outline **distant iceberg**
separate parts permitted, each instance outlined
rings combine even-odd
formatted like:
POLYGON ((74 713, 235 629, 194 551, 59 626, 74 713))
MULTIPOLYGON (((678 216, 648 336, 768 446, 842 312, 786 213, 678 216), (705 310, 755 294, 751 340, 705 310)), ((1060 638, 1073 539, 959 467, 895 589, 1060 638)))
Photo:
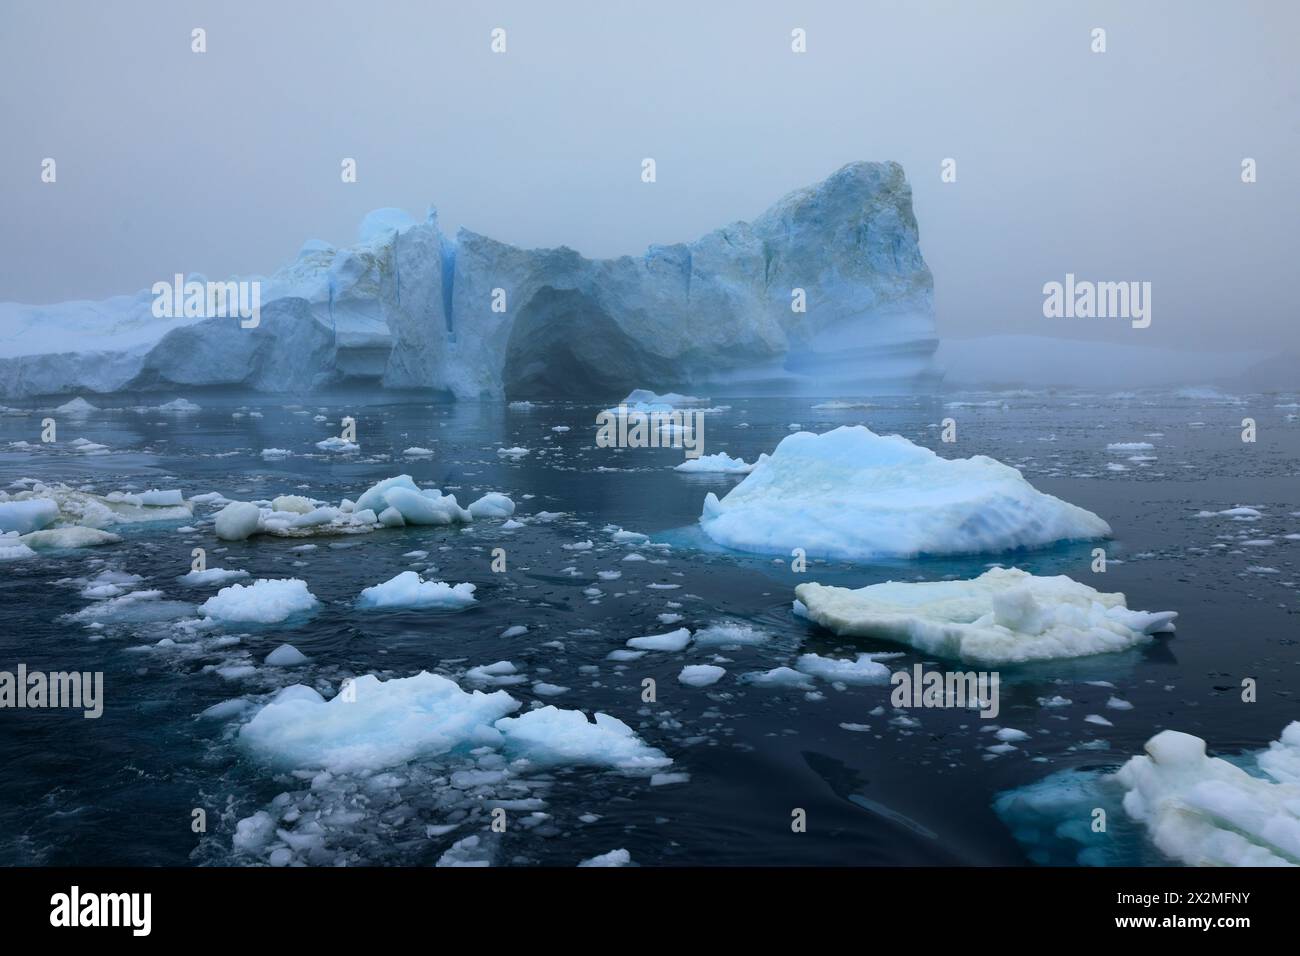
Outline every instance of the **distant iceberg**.
POLYGON ((798 432, 785 437, 774 452, 720 500, 709 492, 699 521, 706 536, 733 550, 788 556, 798 547, 808 556, 844 560, 981 553, 1040 547, 1060 541, 1102 538, 1112 533, 1109 524, 1093 513, 1036 490, 1014 469, 986 456, 948 460, 897 435, 879 436, 864 426, 844 426, 822 434, 798 432))
POLYGON ((303 392, 348 381, 443 391, 462 399, 576 397, 617 394, 647 383, 661 389, 715 385, 733 390, 812 391, 842 384, 844 393, 873 389, 900 391, 931 378, 935 339, 932 276, 921 255, 910 187, 899 164, 856 162, 817 184, 791 193, 751 222, 735 222, 689 243, 650 247, 643 255, 590 260, 567 248, 524 250, 463 229, 452 238, 442 233, 433 209, 421 220, 388 208, 367 215, 354 245, 338 248, 318 240, 307 241, 295 259, 267 277, 237 277, 258 284, 261 305, 258 326, 244 329, 236 318, 154 317, 152 292, 40 306, 0 302, 0 398, 224 386, 267 392, 303 392), (492 308, 497 289, 504 291, 504 312, 492 308))

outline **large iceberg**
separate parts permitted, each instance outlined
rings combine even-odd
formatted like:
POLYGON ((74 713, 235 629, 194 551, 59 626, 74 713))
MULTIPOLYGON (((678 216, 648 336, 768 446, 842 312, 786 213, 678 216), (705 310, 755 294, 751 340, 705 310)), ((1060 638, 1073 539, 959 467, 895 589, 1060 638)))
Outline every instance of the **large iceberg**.
POLYGON ((842 636, 880 638, 908 644, 928 654, 992 665, 1074 657, 1125 650, 1149 641, 1151 634, 1170 629, 1177 613, 1128 610, 1123 593, 1104 593, 1064 576, 1038 577, 1018 569, 993 568, 975 579, 916 583, 888 582, 852 589, 809 583, 799 585, 795 590, 808 618, 842 636))
POLYGON ((265 392, 299 392, 348 380, 376 381, 387 387, 443 390, 462 398, 535 397, 610 394, 636 386, 840 390, 895 389, 930 377, 935 347, 931 274, 921 255, 909 185, 899 164, 859 162, 843 167, 821 183, 789 194, 752 222, 735 222, 690 243, 651 247, 644 255, 592 261, 567 248, 524 250, 461 228, 453 239, 441 233, 435 211, 419 222, 399 210, 378 210, 365 218, 357 244, 341 249, 313 239, 294 260, 260 282, 261 316, 255 328, 243 328, 238 318, 154 318, 152 293, 42 306, 0 303, 0 397, 231 385, 265 392))
POLYGON ((799 432, 785 437, 774 452, 720 500, 709 492, 699 521, 705 534, 719 544, 735 550, 786 556, 799 547, 809 556, 843 560, 981 553, 1047 546, 1057 541, 1102 538, 1112 533, 1109 524, 1093 513, 1036 490, 1015 469, 986 456, 946 460, 898 435, 880 436, 863 426, 844 426, 822 434, 799 432))

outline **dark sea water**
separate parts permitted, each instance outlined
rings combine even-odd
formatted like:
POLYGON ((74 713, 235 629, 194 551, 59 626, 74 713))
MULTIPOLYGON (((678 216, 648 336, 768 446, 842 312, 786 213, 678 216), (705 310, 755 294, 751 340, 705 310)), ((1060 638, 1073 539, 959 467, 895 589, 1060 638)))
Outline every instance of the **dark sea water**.
MULTIPOLYGON (((367 403, 344 396, 280 399, 188 394, 203 410, 182 415, 128 407, 175 398, 91 399, 105 409, 60 421, 57 446, 22 449, 9 442, 37 442, 45 408, 0 414, 0 488, 27 477, 105 492, 167 487, 249 501, 296 493, 335 503, 402 472, 470 501, 491 490, 511 495, 522 518, 545 510, 563 516, 505 532, 497 519, 458 528, 416 528, 305 541, 267 537, 223 544, 211 532, 212 507, 198 506, 193 521, 125 526, 123 543, 0 564, 0 669, 104 671, 106 710, 98 721, 67 711, 0 711, 0 864, 240 865, 264 860, 232 851, 233 824, 278 800, 339 810, 325 842, 341 863, 434 864, 454 842, 485 828, 449 793, 445 767, 432 760, 376 782, 315 782, 262 767, 233 741, 241 718, 198 718, 208 706, 243 697, 256 706, 283 685, 307 682, 329 695, 349 676, 407 677, 424 669, 459 679, 468 667, 510 659, 530 680, 508 691, 528 707, 536 679, 570 689, 544 703, 619 716, 690 779, 664 785, 599 769, 561 767, 544 774, 542 810, 494 840, 496 863, 566 865, 622 847, 640 864, 1027 864, 1032 858, 992 807, 997 795, 1065 769, 1115 767, 1164 727, 1204 736, 1215 754, 1259 750, 1300 714, 1300 539, 1297 476, 1300 436, 1293 396, 1142 392, 1121 396, 1011 392, 873 399, 870 409, 813 410, 820 399, 714 399, 730 409, 707 416, 704 448, 754 460, 792 430, 860 423, 931 447, 946 457, 986 454, 1019 468, 1036 487, 1100 514, 1115 528, 1105 575, 1090 573, 1092 542, 1027 553, 858 565, 812 562, 804 575, 782 562, 708 548, 694 527, 707 491, 723 495, 739 477, 674 474, 680 449, 611 450, 594 447, 596 404, 543 404, 522 412, 501 404, 367 403), (994 756, 986 723, 967 710, 910 711, 915 727, 894 719, 887 685, 805 691, 738 684, 740 674, 792 664, 799 652, 904 651, 890 666, 944 665, 904 647, 840 639, 791 614, 794 585, 811 580, 843 585, 977 575, 994 561, 1126 593, 1130 608, 1179 611, 1176 633, 1130 653, 1004 669, 999 725, 1030 734, 1014 751, 994 756), (139 575, 168 600, 197 604, 217 591, 178 584, 195 546, 208 549, 208 565, 305 580, 323 605, 313 616, 255 629, 194 630, 192 612, 90 627, 64 617, 89 605, 76 582, 111 568, 139 575), (477 603, 464 611, 362 611, 353 606, 360 589, 432 563, 440 580, 475 583, 477 603), (629 638, 671 630, 656 617, 672 610, 692 630, 720 620, 747 622, 774 635, 764 645, 651 654, 623 665, 605 659, 629 638), (344 414, 356 417, 361 454, 340 456, 316 450, 344 414), (642 532, 669 546, 631 563, 606 527, 642 532), (712 662, 724 656, 725 678, 707 689, 677 683, 683 664, 712 662), (264 667, 265 654, 287 641, 312 658, 303 668, 264 667), (1263 512, 1256 521, 1194 517, 1240 504, 1263 512), (1105 449, 1109 442, 1153 443, 1147 462, 1105 449), (958 443, 941 445, 937 425, 946 416, 958 421, 958 443), (74 452, 67 441, 80 436, 108 447, 104 454, 74 452), (1241 702, 1241 678, 1258 680, 1258 702, 1241 702), (508 572, 491 572, 491 549, 507 548, 508 572), (657 680, 657 703, 640 701, 644 677, 657 680), (792 809, 807 811, 807 833, 791 832, 792 809), (1241 442, 1241 420, 1258 422, 1258 441, 1241 442), (191 831, 193 809, 207 811, 207 833, 191 831), (1060 694, 1073 705, 1044 709, 1037 699, 1060 694), (404 459, 408 446, 432 448, 432 458, 404 459), (502 445, 531 449, 517 460, 496 454, 502 445), (291 458, 263 460, 265 448, 290 449, 291 458), (1111 696, 1131 702, 1131 711, 1106 707, 1111 696), (1103 714, 1114 726, 1086 723, 1086 714, 1103 714), (459 829, 429 836, 450 818, 459 829), (562 547, 589 539, 588 552, 562 547)), ((1159 854, 1135 845, 1133 857, 1160 863, 1159 854)))

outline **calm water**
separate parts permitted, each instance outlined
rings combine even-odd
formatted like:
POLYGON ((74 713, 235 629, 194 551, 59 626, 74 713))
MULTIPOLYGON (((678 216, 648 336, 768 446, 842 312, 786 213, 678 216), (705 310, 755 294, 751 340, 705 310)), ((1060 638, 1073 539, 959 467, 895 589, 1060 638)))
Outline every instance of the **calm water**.
MULTIPOLYGON (((567 865, 621 846, 640 864, 1019 864, 1027 855, 990 807, 996 794, 1064 769, 1114 766, 1166 726, 1204 736, 1217 753, 1259 749, 1300 713, 1294 692, 1300 687, 1300 545, 1296 470, 1300 431, 1290 396, 1203 397, 1004 393, 874 400, 871 409, 813 410, 816 399, 715 400, 732 407, 706 419, 705 448, 754 460, 798 424, 811 431, 860 422, 953 455, 988 454, 1017 467, 1040 489, 1101 514, 1116 529, 1105 577, 1089 573, 1091 544, 1024 554, 858 566, 815 562, 800 576, 786 564, 704 548, 692 529, 707 490, 722 494, 740 479, 672 473, 681 451, 595 449, 594 405, 544 404, 524 413, 499 404, 368 403, 316 396, 302 405, 189 393, 203 411, 184 415, 121 408, 59 419, 59 446, 16 450, 8 442, 38 442, 41 409, 0 414, 0 488, 25 477, 107 491, 171 487, 247 500, 297 493, 334 502, 404 472, 469 501, 492 489, 512 496, 523 518, 542 510, 564 514, 511 532, 488 520, 463 529, 404 529, 311 543, 266 537, 224 545, 211 534, 211 507, 197 507, 194 521, 125 527, 123 543, 0 565, 0 669, 105 671, 106 707, 99 721, 59 711, 0 711, 0 863, 169 865, 258 862, 231 852, 233 822, 280 800, 341 810, 326 842, 352 862, 428 864, 481 825, 429 836, 456 802, 438 762, 408 768, 381 785, 280 776, 253 762, 231 742, 240 720, 198 719, 206 707, 241 697, 256 705, 281 686, 302 681, 331 693, 349 675, 408 676, 423 669, 459 678, 468 666, 513 660, 530 682, 507 690, 528 705, 534 679, 571 688, 545 703, 619 716, 690 778, 664 787, 602 770, 563 767, 534 781, 546 815, 509 828, 496 849, 498 863, 567 865), (984 722, 965 711, 910 711, 918 727, 894 721, 885 685, 838 690, 821 682, 820 696, 737 684, 740 673, 792 663, 796 653, 902 650, 879 642, 845 642, 790 614, 793 585, 809 580, 860 586, 883 580, 975 576, 994 560, 1127 593, 1131 607, 1179 611, 1178 631, 1137 652, 1005 670, 1000 724, 1031 734, 1014 752, 994 757, 984 722), (208 548, 208 565, 305 580, 324 606, 311 619, 257 629, 195 630, 188 609, 171 607, 164 620, 116 622, 96 630, 63 617, 88 605, 77 582, 110 568, 140 575, 169 600, 197 604, 216 590, 178 584, 195 546, 208 548), (763 646, 653 654, 623 666, 604 659, 631 637, 669 631, 656 617, 672 610, 692 629, 727 618, 772 632, 763 646), (439 579, 477 584, 478 603, 465 611, 356 611, 360 589, 433 563, 439 579), (342 458, 314 449, 349 413, 357 419, 361 454, 342 458), (605 526, 647 533, 671 547, 630 563, 605 526), (683 664, 710 662, 724 656, 728 676, 709 689, 686 688, 675 679, 683 664), (266 652, 287 641, 312 658, 307 667, 262 667, 266 652), (1193 516, 1238 505, 1261 509, 1255 522, 1193 516), (1105 451, 1108 442, 1153 443, 1147 462, 1105 451), (940 445, 936 423, 949 415, 958 421, 958 444, 940 445), (66 442, 80 436, 109 447, 106 454, 75 453, 66 442), (1259 680, 1259 702, 1242 704, 1238 687, 1243 676, 1259 680), (491 573, 490 550, 507 548, 509 573, 491 573), (1258 442, 1241 443, 1241 418, 1258 420, 1258 442), (792 807, 808 811, 808 833, 791 833, 792 807), (658 703, 641 703, 642 678, 658 681, 658 703), (208 833, 191 832, 193 808, 208 811, 208 833), (530 448, 521 460, 501 459, 499 446, 530 448), (1043 709, 1037 699, 1061 694, 1073 705, 1043 709), (433 458, 403 459, 407 446, 432 448, 433 458), (290 449, 292 458, 264 461, 263 448, 290 449), (1112 694, 1132 703, 1131 711, 1106 708, 1112 694), (580 553, 562 547, 589 538, 596 547, 580 553), (1084 723, 1085 714, 1104 714, 1114 726, 1084 723), (621 570, 619 580, 597 580, 598 570, 621 570), (527 625, 526 635, 502 638, 511 625, 527 625)), ((895 667, 928 660, 908 650, 895 667)))

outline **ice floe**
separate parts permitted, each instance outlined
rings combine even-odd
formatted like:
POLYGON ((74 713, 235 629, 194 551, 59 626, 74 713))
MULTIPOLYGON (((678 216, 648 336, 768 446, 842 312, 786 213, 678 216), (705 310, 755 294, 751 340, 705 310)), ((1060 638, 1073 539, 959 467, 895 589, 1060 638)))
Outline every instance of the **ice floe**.
POLYGON ((946 460, 900 436, 879 436, 863 426, 845 426, 820 435, 802 431, 784 438, 774 453, 720 500, 709 492, 699 522, 705 534, 719 544, 740 551, 786 555, 796 546, 811 556, 858 561, 877 557, 975 553, 1044 546, 1062 540, 1108 537, 1110 526, 1095 514, 1036 490, 1013 468, 984 456, 946 460))
POLYGON ((199 608, 201 614, 222 622, 268 624, 283 622, 294 615, 309 612, 320 604, 301 579, 285 579, 258 579, 249 585, 233 584, 223 588, 214 596, 206 600, 199 608))
POLYGON ((461 583, 453 586, 441 581, 424 580, 416 571, 405 571, 384 582, 364 589, 357 600, 359 607, 377 609, 416 608, 463 608, 475 603, 474 593, 476 586, 471 583, 461 583))
POLYGON ((794 591, 808 618, 842 636, 882 638, 908 644, 924 652, 966 661, 999 664, 1074 657, 1124 650, 1149 641, 1153 633, 1170 630, 1177 613, 1128 610, 1124 594, 1100 592, 1065 576, 1038 577, 1018 569, 993 568, 974 579, 917 583, 887 582, 855 590, 812 583, 801 584, 794 591))

